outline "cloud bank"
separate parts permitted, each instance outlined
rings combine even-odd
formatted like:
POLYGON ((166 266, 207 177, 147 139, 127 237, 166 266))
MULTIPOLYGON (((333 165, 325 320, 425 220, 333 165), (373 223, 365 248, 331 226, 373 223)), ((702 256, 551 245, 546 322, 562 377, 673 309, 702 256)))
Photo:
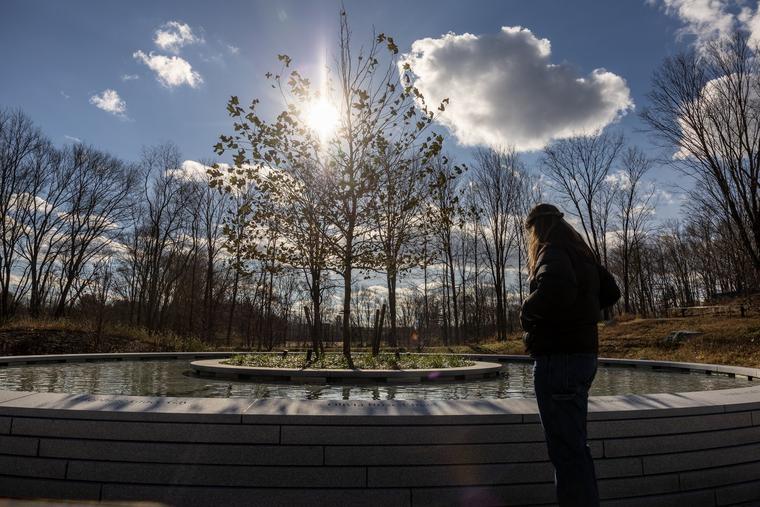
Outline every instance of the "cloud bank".
POLYGON ((483 145, 495 148, 513 146, 520 151, 538 150, 553 140, 596 131, 615 121, 633 107, 630 91, 623 78, 604 69, 596 69, 586 76, 580 76, 572 65, 551 63, 551 41, 537 38, 528 28, 516 27, 503 27, 498 33, 481 35, 449 33, 438 38, 425 38, 414 42, 409 53, 403 56, 400 65, 408 64, 414 77, 414 84, 432 106, 449 97, 450 103, 440 120, 463 145, 483 145))
POLYGON ((96 94, 90 97, 89 103, 96 106, 98 108, 119 117, 126 117, 126 102, 119 96, 118 92, 112 89, 107 89, 99 94, 96 94))
POLYGON ((684 25, 680 32, 687 35, 694 35, 697 48, 703 48, 705 44, 718 38, 730 36, 737 29, 747 31, 750 35, 750 42, 754 44, 760 44, 760 6, 755 2, 754 8, 740 1, 730 0, 646 0, 649 4, 661 6, 668 14, 677 17, 684 25))
POLYGON ((151 52, 146 55, 143 51, 139 50, 132 54, 134 58, 148 66, 155 74, 158 81, 166 88, 174 88, 185 84, 193 88, 197 87, 204 81, 198 72, 194 71, 191 64, 182 58, 177 56, 173 56, 169 57, 151 52))
POLYGON ((196 35, 188 24, 177 21, 169 21, 157 29, 154 35, 154 42, 156 46, 163 50, 177 54, 182 47, 193 44, 199 44, 205 42, 201 36, 196 35))

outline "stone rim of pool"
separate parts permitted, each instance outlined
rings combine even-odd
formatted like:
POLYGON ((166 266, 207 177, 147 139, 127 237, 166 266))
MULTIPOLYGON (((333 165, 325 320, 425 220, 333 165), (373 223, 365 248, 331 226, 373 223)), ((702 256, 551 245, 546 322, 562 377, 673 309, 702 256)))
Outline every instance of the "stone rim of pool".
MULTIPOLYGON (((264 505, 302 505, 325 506, 347 504, 422 506, 460 505, 468 499, 472 505, 545 505, 554 503, 552 476, 534 399, 487 399, 439 401, 354 401, 130 396, 0 391, 0 494, 20 498, 44 497, 101 501, 156 501, 174 505, 249 505, 252 497, 264 505)), ((600 493, 604 500, 631 506, 666 505, 758 505, 760 471, 760 385, 753 381, 749 387, 709 391, 591 397, 589 404, 589 445, 596 464, 600 493)), ((226 357, 229 353, 140 353, 10 357, 0 358, 0 365, 57 362, 226 357)), ((721 373, 752 378, 760 377, 760 369, 717 365, 637 360, 601 359, 599 364, 721 373)), ((527 357, 470 354, 469 358, 496 361, 530 361, 527 357)))
MULTIPOLYGON (((299 417, 360 416, 369 417, 481 415, 485 416, 522 414, 537 418, 537 407, 534 399, 418 400, 319 400, 220 398, 79 394, 0 390, 0 414, 14 408, 25 410, 85 413, 90 416, 112 412, 164 416, 180 415, 182 419, 194 415, 226 419, 276 416, 299 417)), ((596 413, 622 411, 621 417, 635 417, 643 411, 649 416, 651 411, 670 410, 693 412, 699 408, 752 403, 760 406, 760 384, 740 388, 671 393, 611 395, 589 397, 589 420, 593 419, 596 413)), ((117 353, 10 356, 0 357, 0 366, 70 362, 90 362, 153 359, 194 359, 225 358, 241 352, 155 352, 151 353, 117 353)), ((760 378, 760 368, 679 362, 607 358, 599 358, 600 366, 609 365, 710 373, 721 373, 754 380, 760 378)), ((497 363, 509 361, 527 362, 532 360, 528 356, 492 354, 458 354, 472 359, 497 363)))

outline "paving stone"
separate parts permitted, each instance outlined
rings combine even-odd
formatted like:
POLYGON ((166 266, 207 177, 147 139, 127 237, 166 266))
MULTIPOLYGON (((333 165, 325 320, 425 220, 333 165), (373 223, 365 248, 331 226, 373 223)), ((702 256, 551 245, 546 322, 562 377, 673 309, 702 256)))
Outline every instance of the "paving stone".
POLYGON ((331 425, 453 425, 465 423, 470 424, 500 424, 521 423, 524 413, 537 412, 537 407, 534 400, 511 399, 505 400, 437 400, 433 401, 419 400, 310 400, 306 403, 283 399, 254 400, 246 410, 242 419, 244 423, 277 424, 331 425))
POLYGON ((640 458, 604 458, 595 460, 595 467, 597 478, 601 479, 605 478, 624 477, 642 475, 642 466, 640 458))
POLYGON ((63 479, 66 475, 66 460, 47 459, 34 457, 0 455, 0 475, 11 475, 23 477, 46 478, 58 478, 63 479))
POLYGON ((74 419, 130 420, 141 421, 225 423, 239 423, 243 412, 252 402, 241 398, 199 398, 153 397, 78 394, 43 393, 32 394, 0 403, 0 415, 6 415, 26 417, 50 417, 74 419))
POLYGON ((142 501, 146 500, 164 502, 170 505, 193 507, 221 506, 228 507, 248 507, 252 506, 273 507, 357 506, 366 507, 411 507, 410 489, 308 489, 298 488, 288 489, 266 488, 260 489, 238 488, 224 488, 111 484, 103 484, 102 501, 142 501))
POLYGON ((739 504, 757 507, 760 503, 760 481, 755 480, 745 483, 722 487, 716 489, 716 495, 717 505, 722 506, 728 505, 735 506, 739 504))
POLYGON ((733 483, 737 483, 751 481, 760 481, 760 461, 742 464, 681 473, 681 488, 684 490, 704 488, 728 485, 733 483))
POLYGON ((660 495, 640 496, 634 498, 602 500, 601 507, 669 507, 685 505, 689 507, 711 507, 715 506, 715 494, 710 490, 660 495))
POLYGON ((516 424, 514 425, 472 425, 450 426, 405 426, 399 427, 371 426, 282 426, 281 444, 337 445, 346 444, 354 445, 432 444, 463 443, 472 444, 483 443, 534 442, 544 442, 544 435, 539 424, 516 424))
POLYGON ((369 467, 368 472, 368 487, 420 487, 443 486, 459 486, 493 484, 508 484, 546 482, 553 480, 553 470, 550 463, 540 463, 503 464, 493 465, 468 465, 397 467, 369 467))
POLYGON ((134 483, 176 485, 230 486, 241 487, 278 487, 282 488, 295 487, 366 487, 366 473, 364 468, 354 467, 314 467, 298 466, 290 467, 191 465, 140 463, 124 463, 85 461, 69 461, 67 477, 76 480, 88 480, 104 482, 134 483))
POLYGON ((710 414, 694 416, 610 421, 589 421, 588 426, 589 438, 606 438, 642 436, 687 433, 752 426, 752 421, 750 412, 710 414))
POLYGON ((760 442, 760 427, 753 426, 751 427, 689 434, 604 440, 605 456, 612 457, 670 453, 714 448, 760 442))
POLYGON ((444 507, 448 506, 455 507, 467 506, 488 507, 502 507, 528 505, 545 505, 556 501, 555 489, 553 483, 541 483, 543 484, 517 485, 485 486, 462 487, 456 488, 444 487, 440 488, 412 489, 412 506, 417 507, 444 507))
POLYGON ((45 437, 165 442, 218 442, 276 444, 279 439, 279 426, 228 424, 207 424, 95 421, 60 419, 14 418, 12 431, 14 435, 21 435, 45 437))
POLYGON ((669 474, 667 475, 632 477, 601 480, 598 481, 599 494, 601 499, 622 498, 634 496, 679 492, 679 478, 678 474, 669 474))
POLYGON ((760 455, 760 443, 748 445, 713 449, 662 455, 646 456, 642 457, 644 473, 648 475, 671 472, 684 471, 736 464, 756 460, 760 455))
POLYGON ((31 395, 36 393, 25 391, 18 391, 0 390, 0 403, 2 403, 20 398, 31 395))
POLYGON ((12 418, 8 417, 0 417, 0 434, 9 434, 11 430, 12 418))
POLYGON ((325 446, 325 464, 330 465, 404 465, 502 463, 533 461, 549 461, 545 443, 511 443, 506 444, 442 445, 405 445, 383 446, 325 446))
POLYGON ((49 457, 114 461, 202 464, 259 465, 322 465, 324 459, 322 446, 294 446, 214 444, 122 442, 87 440, 51 439, 41 439, 40 444, 39 455, 49 457))
POLYGON ((38 439, 26 437, 6 436, 0 436, 0 454, 25 455, 33 456, 37 455, 38 443, 38 439))
POLYGON ((38 479, 4 476, 0 476, 0 496, 15 498, 26 498, 33 499, 46 498, 68 500, 99 500, 101 484, 92 483, 46 479, 38 479))

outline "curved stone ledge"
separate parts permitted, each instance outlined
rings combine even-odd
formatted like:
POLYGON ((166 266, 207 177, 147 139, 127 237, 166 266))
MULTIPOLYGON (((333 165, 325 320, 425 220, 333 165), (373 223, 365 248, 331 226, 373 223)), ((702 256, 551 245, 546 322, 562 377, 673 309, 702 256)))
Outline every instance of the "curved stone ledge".
MULTIPOLYGON (((108 501, 151 500, 173 505, 361 505, 395 506, 484 505, 545 505, 554 503, 552 475, 534 400, 523 399, 455 401, 320 401, 176 398, 85 395, 0 391, 0 496, 85 499, 108 501)), ((760 384, 748 381, 748 387, 706 392, 591 397, 588 428, 590 443, 604 506, 667 506, 687 502, 692 506, 760 505, 760 384)), ((760 377, 758 369, 683 363, 602 359, 602 363, 631 367, 672 368, 760 377)), ((124 359, 219 357, 229 354, 119 355, 124 359)), ((0 357, 0 363, 55 361, 62 358, 48 357, 15 361, 0 357)), ((528 359, 524 357, 471 355, 489 361, 528 359)), ((67 356, 66 360, 88 360, 82 356, 67 356)))
POLYGON ((491 362, 476 361, 470 366, 451 368, 391 370, 387 369, 326 369, 312 368, 308 369, 252 367, 223 364, 223 359, 205 359, 191 362, 191 366, 195 372, 204 375, 245 380, 259 378, 273 378, 291 381, 297 381, 301 379, 312 381, 369 380, 379 382, 420 382, 442 380, 464 380, 488 378, 497 376, 502 364, 491 362))

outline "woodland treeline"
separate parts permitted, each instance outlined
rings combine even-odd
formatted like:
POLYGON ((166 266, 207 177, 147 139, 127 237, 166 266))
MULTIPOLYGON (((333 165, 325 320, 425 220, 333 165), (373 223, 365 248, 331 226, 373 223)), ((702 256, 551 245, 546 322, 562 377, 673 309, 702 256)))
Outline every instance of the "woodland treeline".
POLYGON ((713 45, 703 54, 688 52, 667 59, 654 75, 648 105, 641 114, 654 139, 677 156, 658 161, 613 130, 559 140, 546 147, 537 163, 529 165, 512 149, 474 149, 469 160, 453 160, 434 121, 448 103, 428 105, 399 61, 394 40, 380 33, 362 52, 351 52, 351 36, 343 15, 337 61, 327 85, 316 90, 283 54, 281 72, 266 76, 282 93, 285 105, 279 116, 262 118, 256 100, 244 108, 235 96, 228 104, 233 134, 220 136, 215 159, 188 163, 172 143, 147 147, 132 161, 124 161, 94 147, 76 143, 57 148, 22 110, 0 109, 0 320, 22 316, 86 318, 99 328, 116 323, 199 338, 211 344, 270 349, 303 344, 318 350, 342 340, 347 355, 352 346, 400 346, 412 349, 435 344, 455 345, 505 338, 519 327, 518 311, 528 286, 523 218, 536 202, 556 202, 618 281, 624 296, 612 312, 652 316, 726 295, 740 296, 759 290, 760 279, 760 68, 745 34, 713 45), (659 196, 652 168, 665 162, 689 178, 678 219, 662 221, 655 212, 659 196), (329 96, 335 101, 341 119, 328 139, 300 120, 306 107, 329 96))

